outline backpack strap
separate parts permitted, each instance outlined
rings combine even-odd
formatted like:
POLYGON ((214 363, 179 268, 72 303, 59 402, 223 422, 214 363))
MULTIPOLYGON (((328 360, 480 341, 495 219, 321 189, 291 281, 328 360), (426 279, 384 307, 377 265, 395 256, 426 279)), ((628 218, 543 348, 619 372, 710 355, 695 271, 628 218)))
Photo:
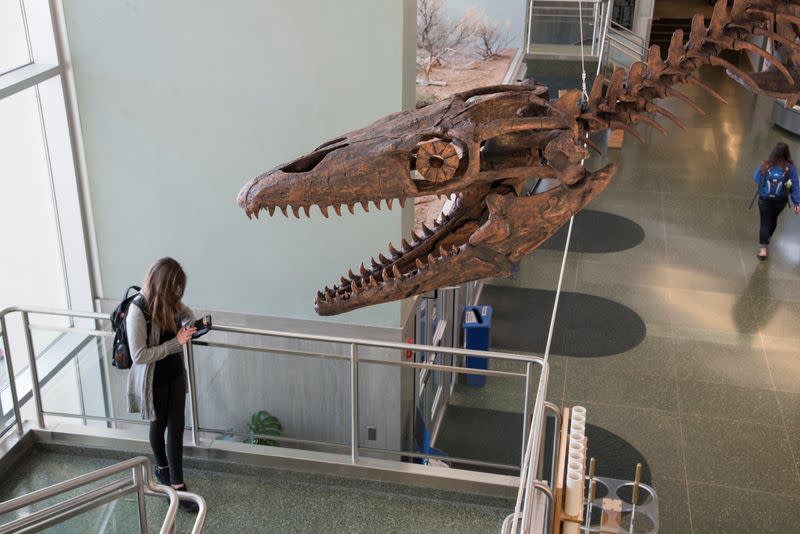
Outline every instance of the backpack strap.
POLYGON ((141 287, 134 285, 132 285, 127 288, 121 300, 126 300, 129 296, 129 294, 131 290, 132 289, 138 292, 141 292, 141 287))
MULTIPOLYGON (((148 343, 149 343, 151 332, 152 326, 151 319, 144 296, 144 295, 140 293, 134 297, 131 303, 137 306, 142 312, 146 320, 147 336, 148 343)), ((136 286, 130 286, 134 288, 140 291, 140 289, 136 286)), ((126 293, 127 296, 127 290, 126 293)))

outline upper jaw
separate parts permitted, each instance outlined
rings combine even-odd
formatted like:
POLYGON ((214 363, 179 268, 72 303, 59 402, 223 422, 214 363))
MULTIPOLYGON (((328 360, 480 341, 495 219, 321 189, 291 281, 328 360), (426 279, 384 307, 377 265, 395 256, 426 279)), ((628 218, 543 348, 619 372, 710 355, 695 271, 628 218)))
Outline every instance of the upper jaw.
MULTIPOLYGON (((258 216, 263 209, 272 215, 277 208, 284 212, 290 207, 297 213, 302 209, 307 215, 311 207, 316 205, 326 217, 331 206, 339 213, 342 205, 346 205, 351 210, 356 203, 353 199, 361 199, 361 204, 366 208, 371 200, 378 206, 381 200, 399 199, 404 201, 409 195, 408 185, 400 180, 383 180, 366 165, 354 166, 350 171, 340 171, 338 161, 325 161, 331 155, 325 155, 324 159, 312 170, 305 172, 286 172, 292 164, 282 165, 251 180, 242 188, 236 201, 248 216, 258 216)), ((386 158, 381 164, 388 173, 398 173, 403 170, 394 158, 386 158)))

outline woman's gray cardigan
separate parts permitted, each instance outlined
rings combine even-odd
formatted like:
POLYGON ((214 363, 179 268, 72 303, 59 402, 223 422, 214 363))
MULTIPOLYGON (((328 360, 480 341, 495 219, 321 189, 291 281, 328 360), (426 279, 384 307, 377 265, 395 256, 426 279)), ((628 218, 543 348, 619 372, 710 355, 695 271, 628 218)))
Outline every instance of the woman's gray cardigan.
MULTIPOLYGON (((126 321, 126 325, 129 348, 132 360, 132 365, 129 372, 127 389, 128 407, 130 413, 140 413, 142 418, 151 421, 155 419, 155 414, 153 404, 153 379, 155 363, 171 354, 181 352, 182 348, 176 336, 159 345, 161 331, 155 324, 151 324, 151 330, 148 340, 147 335, 147 324, 143 311, 134 303, 130 304, 126 321)), ((179 312, 179 318, 181 323, 188 319, 193 321, 194 317, 190 309, 181 305, 179 312)), ((183 373, 185 379, 186 372, 184 367, 183 373)))

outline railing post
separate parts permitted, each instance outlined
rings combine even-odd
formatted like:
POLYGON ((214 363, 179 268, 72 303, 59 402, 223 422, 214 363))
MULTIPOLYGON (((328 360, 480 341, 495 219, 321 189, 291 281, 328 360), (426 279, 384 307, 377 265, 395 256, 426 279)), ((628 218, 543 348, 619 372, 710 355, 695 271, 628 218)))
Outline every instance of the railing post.
POLYGON ((194 446, 199 446, 200 442, 199 435, 199 421, 197 395, 195 369, 193 353, 193 346, 190 339, 185 345, 187 364, 188 385, 189 389, 191 414, 191 422, 192 442, 194 446))
POLYGON ((353 464, 358 463, 359 449, 359 394, 358 351, 358 347, 354 342, 350 346, 351 380, 351 459, 353 464))
POLYGON ((11 357, 5 316, 0 316, 0 329, 2 337, 3 350, 4 352, 11 396, 12 400, 12 406, 14 413, 16 426, 18 435, 22 436, 23 432, 23 428, 19 402, 16 386, 16 382, 11 357))
MULTIPOLYGON (((531 421, 530 407, 532 391, 532 373, 533 365, 530 361, 526 366, 526 373, 524 391, 523 424, 521 458, 525 458, 525 454, 531 421)), ((520 468, 524 468, 522 464, 520 468)))
POLYGON ((42 399, 35 354, 30 327, 28 312, 21 313, 23 323, 24 335, 29 358, 29 367, 31 375, 32 389, 37 419, 38 428, 45 428, 44 421, 42 399))
POLYGON ((136 486, 139 517, 140 531, 141 534, 147 534, 148 529, 146 508, 145 487, 149 474, 147 471, 149 465, 138 465, 132 469, 132 473, 133 481, 136 486))
POLYGON ((597 49, 597 42, 598 44, 597 33, 598 19, 599 13, 598 6, 599 4, 595 2, 593 5, 593 26, 592 49, 592 55, 596 55, 597 49))

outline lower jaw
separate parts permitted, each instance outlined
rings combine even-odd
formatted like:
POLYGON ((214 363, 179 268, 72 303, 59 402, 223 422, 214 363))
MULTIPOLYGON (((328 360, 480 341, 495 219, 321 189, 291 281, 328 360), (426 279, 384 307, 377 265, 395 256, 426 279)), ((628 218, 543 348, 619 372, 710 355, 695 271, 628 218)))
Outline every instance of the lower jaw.
POLYGON ((335 315, 367 306, 395 301, 421 294, 443 286, 463 283, 474 280, 510 274, 511 263, 502 255, 486 252, 466 243, 460 247, 458 254, 439 258, 414 275, 405 277, 402 281, 392 280, 387 283, 382 283, 378 286, 365 289, 354 294, 350 293, 346 299, 342 298, 316 301, 316 312, 322 316, 335 315))

